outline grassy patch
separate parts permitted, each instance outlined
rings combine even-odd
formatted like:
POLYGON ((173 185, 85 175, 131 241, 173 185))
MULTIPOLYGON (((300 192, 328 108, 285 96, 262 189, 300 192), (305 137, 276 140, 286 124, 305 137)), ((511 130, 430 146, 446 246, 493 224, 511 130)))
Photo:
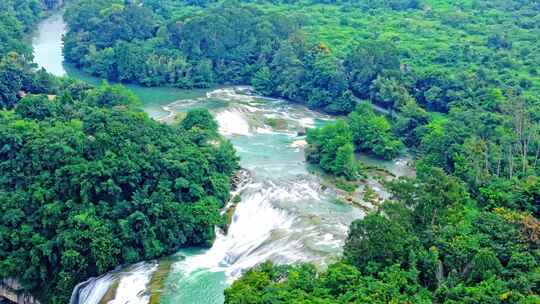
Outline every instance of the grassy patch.
POLYGON ((308 163, 308 168, 309 172, 318 176, 322 178, 322 188, 326 187, 347 192, 349 194, 353 194, 356 190, 362 181, 360 177, 356 180, 349 180, 343 177, 331 175, 323 171, 319 165, 313 164, 308 163))
POLYGON ((372 176, 377 179, 378 178, 383 178, 381 179, 390 178, 394 178, 397 176, 391 172, 387 169, 375 166, 367 166, 363 169, 367 172, 369 172, 370 176, 372 176))
POLYGON ((187 114, 186 112, 178 112, 180 113, 176 113, 173 120, 173 125, 176 126, 180 125, 185 118, 186 118, 187 114))
POLYGON ((106 304, 113 300, 114 300, 120 281, 119 279, 118 279, 114 281, 107 291, 103 297, 100 301, 99 304, 106 304))
POLYGON ((353 193, 358 187, 358 182, 356 181, 351 181, 344 179, 346 178, 339 177, 335 177, 331 179, 332 184, 336 186, 339 189, 345 191, 349 193, 353 193))
POLYGON ((159 261, 159 264, 157 269, 152 276, 150 283, 150 289, 151 291, 149 304, 159 304, 160 302, 161 296, 164 290, 165 283, 168 276, 172 268, 174 261, 172 258, 166 258, 159 261))
POLYGON ((279 118, 265 118, 265 124, 268 125, 274 129, 279 130, 283 130, 287 129, 288 125, 287 121, 285 119, 279 118))
POLYGON ((370 187, 367 184, 364 192, 363 195, 363 197, 364 201, 369 202, 375 205, 379 203, 380 202, 380 198, 378 194, 370 187))
POLYGON ((227 233, 229 227, 232 222, 235 211, 238 204, 241 200, 241 196, 237 194, 232 198, 230 206, 229 206, 225 212, 224 217, 224 222, 222 226, 221 227, 224 232, 227 233))

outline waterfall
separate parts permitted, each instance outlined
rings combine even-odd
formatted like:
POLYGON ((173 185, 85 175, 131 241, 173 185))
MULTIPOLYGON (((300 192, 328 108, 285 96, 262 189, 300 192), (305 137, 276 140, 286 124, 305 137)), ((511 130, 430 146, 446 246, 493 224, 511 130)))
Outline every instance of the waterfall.
MULTIPOLYGON (((326 117, 279 100, 265 99, 249 94, 246 88, 230 88, 211 91, 205 97, 184 102, 178 101, 164 107, 170 118, 182 111, 205 104, 210 100, 223 102, 223 107, 211 108, 220 126, 220 132, 231 140, 241 157, 241 164, 249 172, 234 194, 240 196, 241 200, 236 206, 227 234, 219 232, 212 247, 206 250, 183 250, 178 253, 182 258, 173 265, 169 275, 169 281, 161 297, 163 303, 200 303, 211 304, 223 302, 223 289, 247 269, 268 260, 284 264, 309 261, 324 267, 330 257, 339 256, 350 222, 362 216, 361 211, 348 205, 333 203, 336 194, 331 190, 323 188, 319 179, 307 171, 302 150, 295 142, 303 140, 296 131, 301 128, 313 126, 326 117), (275 130, 265 124, 266 119, 285 121, 286 129, 275 130)), ((143 263, 131 271, 117 272, 93 279, 79 285, 74 292, 72 304, 97 304, 116 281, 117 291, 112 304, 135 303, 147 303, 148 283, 155 268, 150 263, 143 263)))
POLYGON ((92 278, 84 282, 78 284, 74 289, 70 300, 70 304, 86 303, 91 304, 98 304, 105 294, 111 285, 114 279, 114 274, 107 274, 97 278, 92 278))
POLYGON ((123 270, 116 270, 99 277, 90 279, 77 285, 74 290, 71 297, 70 304, 99 304, 108 291, 116 284, 116 291, 109 303, 112 304, 141 304, 148 303, 149 298, 147 293, 146 293, 151 274, 155 271, 157 264, 153 262, 142 262, 131 266, 123 270))
MULTIPOLYGON (((237 206, 227 235, 219 233, 213 246, 207 250, 199 250, 196 254, 187 249, 177 254, 186 257, 174 264, 169 275, 171 279, 163 294, 166 303, 223 303, 223 289, 246 269, 269 259, 278 263, 292 263, 300 261, 308 261, 323 265, 331 258, 339 255, 350 222, 362 216, 361 211, 348 205, 335 203, 335 194, 322 188, 319 179, 307 172, 302 149, 305 140, 297 134, 305 132, 305 127, 313 127, 330 118, 285 101, 252 95, 247 87, 216 89, 207 93, 205 97, 173 102, 162 108, 167 117, 160 117, 165 122, 173 120, 176 113, 196 107, 206 107, 213 112, 220 127, 220 132, 231 140, 242 159, 241 163, 254 177, 237 190, 242 200, 237 206), (286 122, 283 128, 274 128, 267 121, 286 122), (188 299, 184 298, 188 294, 193 296, 188 299)), ((106 294, 110 304, 148 303, 148 284, 157 267, 155 262, 143 262, 120 270, 116 270, 96 278, 92 278, 77 285, 72 294, 70 304, 99 304, 106 294)), ((61 14, 55 14, 41 23, 33 40, 35 63, 56 75, 65 75, 62 52, 62 36, 66 28, 61 14)))

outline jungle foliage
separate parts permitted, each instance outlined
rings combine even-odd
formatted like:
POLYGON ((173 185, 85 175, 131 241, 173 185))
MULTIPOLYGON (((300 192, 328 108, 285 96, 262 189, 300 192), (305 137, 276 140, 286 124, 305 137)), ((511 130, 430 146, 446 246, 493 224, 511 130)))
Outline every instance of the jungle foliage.
POLYGON ((389 185, 394 199, 383 204, 378 211, 352 223, 344 249, 343 259, 322 272, 309 264, 283 266, 266 263, 249 270, 225 292, 226 304, 251 303, 423 303, 510 303, 532 304, 540 302, 539 277, 540 266, 539 241, 540 221, 530 214, 503 208, 488 210, 478 209, 469 195, 464 184, 457 178, 446 175, 441 169, 428 167, 419 170, 417 179, 400 178, 389 185))
MULTIPOLYGON (((355 150, 387 159, 395 158, 405 146, 417 157, 417 178, 403 178, 387 183, 392 197, 378 209, 351 225, 342 260, 322 272, 310 265, 282 266, 264 264, 249 271, 224 292, 228 303, 540 303, 540 220, 540 99, 537 94, 540 87, 540 7, 537 1, 517 0, 377 0, 373 1, 277 0, 226 1, 200 0, 72 0, 64 13, 70 29, 65 38, 65 58, 77 67, 109 80, 155 86, 202 88, 218 84, 251 84, 261 94, 285 98, 324 112, 349 116, 308 133, 307 158, 327 172, 353 179, 359 174, 354 156, 355 150)), ((50 303, 64 303, 75 283, 120 264, 161 256, 187 245, 207 245, 214 238, 212 227, 221 221, 217 210, 228 198, 228 177, 237 167, 237 159, 230 144, 218 137, 215 123, 206 111, 193 111, 176 127, 160 125, 132 107, 137 99, 118 86, 91 87, 68 79, 56 79, 30 65, 31 51, 22 38, 42 15, 43 4, 34 0, 8 0, 0 4, 0 141, 0 215, 0 275, 19 279, 25 287, 50 303)))
POLYGON ((32 31, 34 26, 40 19, 43 15, 44 6, 41 0, 5 0, 0 2, 0 58, 11 52, 16 52, 22 56, 29 57, 33 56, 31 46, 22 39, 24 34, 32 31))
POLYGON ((321 128, 308 130, 307 141, 309 145, 305 151, 307 161, 318 166, 326 172, 334 175, 344 177, 348 179, 356 179, 359 175, 359 165, 355 159, 355 152, 366 153, 379 158, 390 160, 396 157, 403 151, 404 147, 403 143, 393 134, 391 122, 384 116, 376 114, 369 104, 363 102, 358 105, 355 111, 351 112, 345 120, 339 120, 336 122, 328 124, 321 128))
MULTIPOLYGON (((393 196, 379 208, 351 225, 342 260, 322 272, 309 265, 284 266, 263 264, 247 272, 225 292, 227 303, 539 303, 540 242, 538 158, 540 149, 539 89, 537 43, 539 7, 535 1, 421 1, 419 7, 402 10, 390 7, 360 9, 352 3, 335 2, 311 6, 298 5, 299 13, 311 18, 303 27, 310 40, 324 44, 342 61, 351 93, 372 103, 372 110, 363 103, 344 120, 308 132, 307 160, 318 164, 327 172, 347 177, 347 167, 336 167, 345 158, 336 152, 354 142, 356 149, 384 158, 391 158, 400 140, 416 157, 417 178, 399 178, 386 184, 393 196)), ((274 12, 284 11, 287 5, 260 4, 267 10, 274 12)))
POLYGON ((530 1, 429 1, 403 0, 381 1, 321 1, 317 0, 281 1, 145 1, 143 6, 136 1, 101 1, 78 0, 72 3, 65 14, 71 29, 65 39, 65 52, 67 60, 95 75, 118 81, 133 82, 149 86, 170 85, 184 88, 205 87, 215 84, 252 84, 262 94, 286 98, 330 113, 346 114, 355 109, 356 97, 369 100, 385 107, 398 110, 412 97, 424 109, 448 113, 452 104, 474 103, 485 99, 492 87, 517 90, 527 96, 540 86, 538 78, 538 34, 537 5, 530 1))
POLYGON ((130 82, 150 86, 168 85, 184 88, 199 88, 219 84, 252 84, 262 94, 287 98, 332 113, 347 113, 354 109, 355 100, 348 87, 345 71, 339 59, 332 55, 329 49, 322 45, 307 43, 302 32, 300 19, 279 13, 266 12, 254 6, 243 5, 233 2, 220 3, 206 8, 179 5, 171 1, 156 2, 146 1, 143 6, 134 1, 127 3, 120 1, 96 1, 80 0, 70 5, 65 14, 70 30, 65 38, 65 56, 68 61, 94 75, 116 81, 130 82))
POLYGON ((24 41, 23 37, 43 13, 42 2, 22 0, 18 1, 2 1, 0 13, 12 19, 0 18, 0 25, 5 21, 19 30, 0 26, 0 144, 0 279, 14 279, 44 303, 67 303, 76 284, 109 271, 120 265, 161 257, 175 252, 184 246, 209 246, 215 237, 214 227, 223 221, 219 210, 229 198, 230 177, 238 168, 238 158, 231 144, 217 133, 217 124, 206 110, 192 110, 180 125, 173 127, 156 122, 138 109, 138 98, 122 86, 103 84, 96 87, 68 78, 57 78, 31 64, 31 51, 24 41))
POLYGON ((181 126, 172 127, 158 123, 132 107, 137 100, 132 93, 121 87, 105 85, 80 91, 78 86, 68 86, 52 98, 45 95, 28 95, 20 100, 12 111, 0 111, 0 177, 0 212, 2 220, 0 226, 0 272, 4 278, 14 277, 28 290, 38 295, 48 303, 66 303, 75 284, 90 277, 99 275, 120 265, 159 257, 173 253, 184 246, 210 246, 214 238, 214 227, 222 222, 219 210, 229 198, 230 177, 238 167, 238 160, 232 146, 218 135, 215 122, 207 111, 190 111, 181 126))

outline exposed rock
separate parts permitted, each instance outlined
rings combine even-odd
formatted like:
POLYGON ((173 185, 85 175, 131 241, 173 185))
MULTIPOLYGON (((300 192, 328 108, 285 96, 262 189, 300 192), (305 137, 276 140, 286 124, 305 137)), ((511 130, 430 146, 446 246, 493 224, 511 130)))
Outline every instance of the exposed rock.
POLYGON ((231 178, 231 188, 232 190, 236 190, 251 180, 251 174, 248 170, 244 169, 239 169, 231 178))
POLYGON ((18 281, 11 279, 5 279, 0 282, 0 299, 4 298, 14 303, 21 304, 39 304, 41 303, 30 294, 24 291, 22 287, 18 281))

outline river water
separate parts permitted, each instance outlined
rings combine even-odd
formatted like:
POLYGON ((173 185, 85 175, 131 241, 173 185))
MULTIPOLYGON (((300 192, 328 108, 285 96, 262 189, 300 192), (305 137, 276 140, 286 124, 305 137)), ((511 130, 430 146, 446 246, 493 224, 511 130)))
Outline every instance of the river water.
MULTIPOLYGON (((192 248, 180 251, 168 259, 173 261, 160 291, 160 303, 224 303, 223 290, 246 269, 269 259, 281 264, 308 261, 324 266, 339 256, 351 221, 363 217, 363 211, 339 201, 335 192, 321 185, 321 180, 309 172, 304 160, 303 150, 304 138, 298 135, 298 130, 322 125, 332 118, 282 100, 254 96, 247 87, 238 87, 188 91, 168 88, 144 88, 136 86, 128 86, 143 100, 143 108, 152 118, 166 123, 174 120, 175 115, 193 108, 207 108, 213 113, 219 124, 221 134, 230 139, 241 158, 241 166, 246 169, 245 180, 236 193, 242 198, 235 210, 231 225, 226 235, 219 233, 213 246, 209 249, 192 248)), ((149 282, 162 261, 148 261, 122 268, 80 284, 73 293, 72 303, 87 304, 103 303, 102 298, 108 292, 115 291, 108 298, 108 303, 122 304, 148 303, 150 298, 149 282)), ((59 12, 41 23, 33 40, 35 62, 57 76, 67 75, 95 83, 100 81, 76 70, 67 68, 62 63, 62 36, 66 27, 59 12)), ((408 172, 403 160, 384 164, 388 170, 399 173, 408 172)))

